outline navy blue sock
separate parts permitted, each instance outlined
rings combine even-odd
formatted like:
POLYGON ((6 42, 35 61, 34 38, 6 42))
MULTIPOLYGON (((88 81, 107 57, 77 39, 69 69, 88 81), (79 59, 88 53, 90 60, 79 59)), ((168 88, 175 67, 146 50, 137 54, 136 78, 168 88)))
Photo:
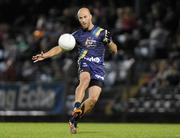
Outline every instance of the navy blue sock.
POLYGON ((81 104, 80 102, 76 102, 74 105, 74 108, 80 108, 81 104))
POLYGON ((76 121, 74 117, 71 117, 70 119, 71 123, 74 123, 76 121))

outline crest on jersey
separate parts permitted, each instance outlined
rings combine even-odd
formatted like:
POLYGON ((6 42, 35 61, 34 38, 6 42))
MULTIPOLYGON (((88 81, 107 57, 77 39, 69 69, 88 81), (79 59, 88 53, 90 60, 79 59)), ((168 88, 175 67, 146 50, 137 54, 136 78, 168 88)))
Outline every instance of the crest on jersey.
POLYGON ((88 37, 85 42, 85 46, 88 47, 95 47, 96 45, 96 40, 91 37, 88 37))

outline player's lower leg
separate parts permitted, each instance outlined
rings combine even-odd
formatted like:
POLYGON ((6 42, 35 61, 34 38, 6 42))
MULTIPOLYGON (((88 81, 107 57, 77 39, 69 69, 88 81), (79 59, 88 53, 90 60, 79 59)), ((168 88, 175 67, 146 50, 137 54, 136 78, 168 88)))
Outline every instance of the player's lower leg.
POLYGON ((77 88, 76 87, 75 96, 75 101, 74 108, 72 114, 74 117, 79 116, 82 112, 81 108, 79 107, 81 107, 81 103, 84 98, 85 94, 85 90, 86 90, 89 84, 90 80, 90 76, 89 72, 82 72, 80 75, 80 82, 77 88))
POLYGON ((85 90, 86 90, 89 84, 90 76, 88 72, 85 72, 81 74, 80 77, 80 83, 76 89, 75 96, 75 101, 74 108, 72 112, 72 116, 69 121, 70 127, 71 134, 72 132, 73 134, 76 133, 77 129, 76 131, 77 127, 77 122, 79 118, 82 113, 82 111, 80 107, 81 107, 81 103, 83 99, 85 94, 85 90))
POLYGON ((81 104, 81 108, 82 112, 80 116, 81 117, 90 112, 91 112, 97 101, 96 99, 89 98, 87 99, 81 104))
POLYGON ((76 88, 75 97, 75 101, 74 108, 72 112, 72 117, 74 118, 78 118, 82 112, 81 107, 81 103, 83 99, 85 94, 85 90, 88 86, 88 84, 81 85, 81 84, 76 88))
POLYGON ((98 100, 101 92, 101 87, 100 87, 96 85, 92 86, 89 88, 89 98, 84 101, 81 105, 81 111, 82 109, 81 117, 85 115, 83 114, 86 114, 90 112, 93 108, 98 100))

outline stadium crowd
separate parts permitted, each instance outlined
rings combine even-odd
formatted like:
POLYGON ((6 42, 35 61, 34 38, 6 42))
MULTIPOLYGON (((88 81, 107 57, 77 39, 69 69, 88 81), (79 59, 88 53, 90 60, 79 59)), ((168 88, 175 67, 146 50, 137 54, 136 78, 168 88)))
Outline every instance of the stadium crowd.
MULTIPOLYGON (((64 33, 71 33, 79 27, 75 14, 78 8, 84 5, 89 6, 94 16, 93 21, 94 23, 110 30, 114 41, 118 44, 119 53, 113 58, 107 51, 106 56, 106 63, 105 67, 107 71, 105 82, 105 91, 109 92, 114 91, 117 93, 107 102, 106 111, 107 114, 113 111, 125 111, 126 105, 122 109, 123 102, 129 100, 130 104, 134 102, 133 97, 144 97, 144 102, 147 95, 157 95, 158 91, 163 88, 178 88, 180 84, 180 63, 179 59, 180 55, 180 9, 178 9, 180 2, 177 0, 172 2, 169 0, 160 1, 156 0, 148 0, 143 2, 137 1, 124 1, 106 0, 102 3, 100 0, 91 2, 93 4, 88 4, 89 0, 83 4, 76 0, 56 1, 53 3, 41 0, 25 1, 10 1, 2 0, 0 3, 1 10, 0 29, 0 83, 13 82, 22 82, 26 83, 33 82, 55 82, 66 79, 68 85, 75 86, 77 82, 76 50, 68 52, 51 59, 35 64, 31 60, 32 55, 41 51, 46 51, 57 44, 57 40, 60 35, 64 33), (7 11, 11 8, 13 13, 7 11)), ((73 93, 74 87, 69 87, 70 94, 73 93)), ((176 103, 176 107, 180 107, 180 103, 176 103)), ((180 97, 175 101, 180 102, 180 97)), ((176 94, 180 93, 179 88, 176 94)), ((148 108, 150 104, 147 103, 146 105, 148 108)))

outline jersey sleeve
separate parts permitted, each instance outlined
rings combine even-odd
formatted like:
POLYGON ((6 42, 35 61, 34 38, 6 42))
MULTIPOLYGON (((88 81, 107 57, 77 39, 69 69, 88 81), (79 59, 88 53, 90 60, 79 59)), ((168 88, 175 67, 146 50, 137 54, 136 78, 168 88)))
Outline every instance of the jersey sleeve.
POLYGON ((79 35, 78 30, 72 33, 72 35, 73 35, 75 39, 77 44, 79 44, 78 39, 79 36, 77 35, 79 35))
POLYGON ((77 31, 73 32, 72 34, 75 38, 76 40, 77 36, 77 31))

